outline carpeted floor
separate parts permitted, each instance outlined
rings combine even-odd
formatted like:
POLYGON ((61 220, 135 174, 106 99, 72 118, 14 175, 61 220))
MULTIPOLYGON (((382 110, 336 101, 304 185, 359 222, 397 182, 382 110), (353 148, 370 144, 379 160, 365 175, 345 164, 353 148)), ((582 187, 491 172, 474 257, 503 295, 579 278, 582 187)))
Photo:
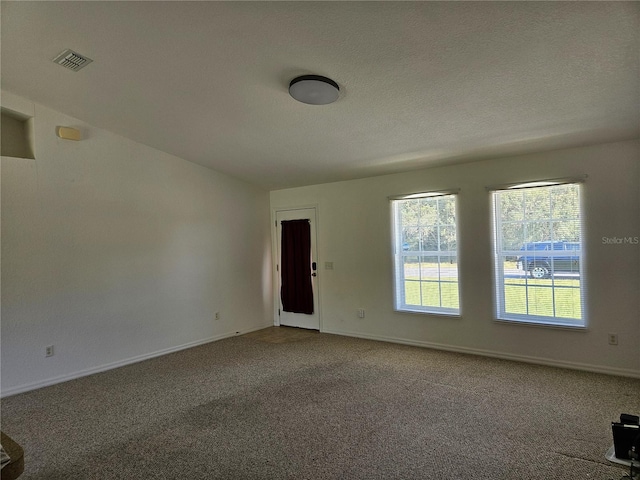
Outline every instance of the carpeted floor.
POLYGON ((233 338, 1 400, 3 429, 25 448, 25 472, 21 479, 479 479, 565 480, 570 479, 619 479, 626 471, 609 463, 603 456, 612 443, 610 425, 622 412, 640 414, 640 380, 552 368, 317 333, 296 336, 295 341, 283 340, 272 330, 233 338))

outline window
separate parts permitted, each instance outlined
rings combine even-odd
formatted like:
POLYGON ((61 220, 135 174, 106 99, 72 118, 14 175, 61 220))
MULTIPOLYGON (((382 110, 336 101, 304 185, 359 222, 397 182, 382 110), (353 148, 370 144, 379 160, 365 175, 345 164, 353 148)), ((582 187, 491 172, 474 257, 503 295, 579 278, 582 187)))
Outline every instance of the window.
POLYGON ((395 299, 395 309, 401 311, 436 313, 458 315, 459 311, 458 267, 456 223, 456 195, 452 193, 425 193, 392 198, 392 206, 394 241, 395 299))
POLYGON ((494 223, 494 247, 497 319, 541 324, 582 327, 586 326, 584 310, 584 279, 582 275, 584 248, 582 240, 581 184, 570 182, 550 182, 545 186, 520 185, 493 191, 494 223))

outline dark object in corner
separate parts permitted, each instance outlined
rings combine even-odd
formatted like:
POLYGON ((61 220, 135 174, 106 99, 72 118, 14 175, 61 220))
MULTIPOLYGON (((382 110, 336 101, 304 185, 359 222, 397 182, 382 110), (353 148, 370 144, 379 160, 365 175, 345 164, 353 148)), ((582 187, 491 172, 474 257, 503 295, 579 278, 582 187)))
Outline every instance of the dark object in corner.
POLYGON ((634 446, 636 453, 640 448, 640 419, 638 416, 626 414, 621 414, 620 418, 620 422, 612 422, 612 426, 615 454, 616 457, 620 459, 630 459, 630 453, 634 446))
POLYGON ((3 432, 0 432, 0 443, 8 455, 11 460, 2 469, 0 473, 0 480, 13 480, 20 476, 24 470, 24 453, 23 448, 3 432))
POLYGON ((640 425, 640 417, 635 415, 625 414, 621 414, 620 417, 620 423, 630 425, 640 425))

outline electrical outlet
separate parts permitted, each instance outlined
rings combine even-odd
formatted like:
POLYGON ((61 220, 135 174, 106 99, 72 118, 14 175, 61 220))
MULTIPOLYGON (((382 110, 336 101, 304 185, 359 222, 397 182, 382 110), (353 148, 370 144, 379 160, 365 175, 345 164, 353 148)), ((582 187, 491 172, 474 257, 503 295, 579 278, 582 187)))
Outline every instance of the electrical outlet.
POLYGON ((220 312, 215 312, 215 317, 213 318, 217 321, 218 320, 220 320, 220 312))
POLYGON ((359 318, 365 318, 365 310, 361 308, 357 310, 357 314, 359 318))
POLYGON ((50 357, 54 355, 54 346, 52 345, 50 345, 45 347, 45 355, 46 357, 50 357))
POLYGON ((614 333, 609 333, 608 336, 608 343, 611 345, 618 345, 618 334, 614 333))

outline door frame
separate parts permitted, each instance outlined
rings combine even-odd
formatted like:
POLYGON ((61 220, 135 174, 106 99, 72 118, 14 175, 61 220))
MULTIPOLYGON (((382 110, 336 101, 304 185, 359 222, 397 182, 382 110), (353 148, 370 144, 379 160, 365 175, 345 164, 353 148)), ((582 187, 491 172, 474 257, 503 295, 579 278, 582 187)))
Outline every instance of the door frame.
POLYGON ((323 333, 323 323, 321 301, 321 289, 322 277, 319 258, 320 257, 318 240, 319 234, 319 209, 317 204, 306 204, 304 205, 298 205, 287 207, 277 207, 271 209, 271 226, 272 248, 272 274, 273 296, 273 310, 274 326, 280 326, 280 318, 279 314, 280 296, 279 287, 280 281, 277 266, 281 260, 278 257, 277 217, 278 212, 283 212, 312 209, 315 211, 315 226, 316 234, 314 239, 318 258, 314 259, 317 263, 318 267, 316 271, 318 274, 316 278, 317 311, 319 327, 319 331, 323 333))

